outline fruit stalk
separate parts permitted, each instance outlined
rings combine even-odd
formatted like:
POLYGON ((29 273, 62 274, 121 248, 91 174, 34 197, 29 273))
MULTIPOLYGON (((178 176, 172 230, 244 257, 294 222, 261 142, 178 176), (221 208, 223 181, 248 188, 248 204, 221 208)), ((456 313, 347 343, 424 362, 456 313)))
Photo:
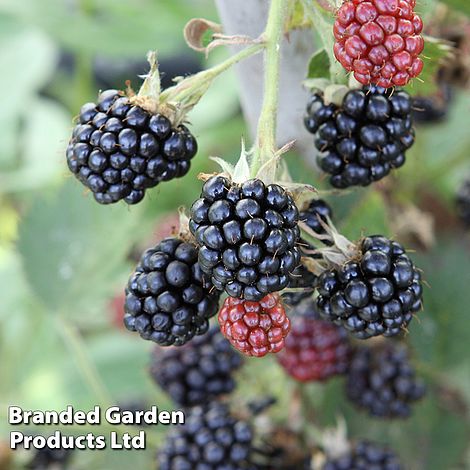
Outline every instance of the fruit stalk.
POLYGON ((276 151, 276 133, 278 106, 279 80, 280 74, 280 53, 282 36, 287 10, 287 0, 272 0, 270 7, 266 28, 263 35, 265 42, 266 51, 265 56, 264 79, 264 95, 262 108, 258 123, 257 142, 254 156, 251 166, 251 173, 254 177, 262 165, 273 157, 276 151))

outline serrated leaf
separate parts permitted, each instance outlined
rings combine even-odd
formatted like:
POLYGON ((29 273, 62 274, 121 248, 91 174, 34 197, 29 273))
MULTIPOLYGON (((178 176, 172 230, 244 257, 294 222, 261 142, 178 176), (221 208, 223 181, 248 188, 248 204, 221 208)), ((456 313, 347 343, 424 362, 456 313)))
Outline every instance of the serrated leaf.
POLYGON ((422 72, 418 78, 410 82, 405 88, 411 95, 429 96, 438 91, 437 74, 444 60, 451 54, 452 50, 448 43, 443 40, 427 36, 424 39, 424 49, 421 57, 424 62, 424 67, 422 72))
POLYGON ((330 60, 326 50, 323 48, 314 53, 310 59, 308 66, 307 79, 313 79, 322 78, 329 79, 330 75, 330 60))

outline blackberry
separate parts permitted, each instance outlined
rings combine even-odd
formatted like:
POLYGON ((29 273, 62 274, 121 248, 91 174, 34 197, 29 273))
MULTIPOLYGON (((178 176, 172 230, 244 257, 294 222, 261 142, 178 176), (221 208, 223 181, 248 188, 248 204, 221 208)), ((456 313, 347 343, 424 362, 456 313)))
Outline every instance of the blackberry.
POLYGON ((438 91, 436 94, 429 96, 416 96, 412 98, 413 110, 412 114, 414 122, 419 123, 435 123, 444 120, 447 115, 449 104, 452 99, 452 89, 449 84, 441 83, 438 91))
POLYGON ((40 449, 36 449, 33 457, 26 466, 26 468, 31 470, 62 469, 68 468, 68 464, 72 453, 72 449, 58 448, 60 449, 51 448, 46 446, 46 447, 40 449))
POLYGON ((335 38, 334 51, 335 57, 348 72, 353 72, 356 80, 365 85, 372 83, 385 87, 404 86, 420 74, 423 68, 423 62, 419 57, 424 48, 424 41, 421 35, 423 24, 421 17, 413 11, 417 0, 345 0, 336 13, 336 19, 333 30, 335 38))
POLYGON ((414 314, 422 308, 422 293, 421 274, 406 253, 402 245, 385 237, 376 235, 365 238, 361 244, 358 259, 349 260, 341 266, 327 270, 320 275, 317 282, 318 293, 317 306, 322 317, 343 326, 358 338, 363 339, 378 335, 395 336, 408 326, 414 314))
POLYGON ((277 356, 279 363, 289 375, 300 382, 323 381, 335 375, 342 375, 347 371, 350 354, 350 347, 345 330, 329 322, 319 319, 316 310, 314 301, 309 299, 301 303, 294 311, 291 331, 285 342, 285 347, 277 356))
POLYGON ((138 332, 142 338, 153 341, 163 346, 173 345, 180 346, 184 344, 196 335, 201 335, 209 329, 208 319, 218 312, 218 294, 204 276, 197 261, 198 251, 195 246, 172 236, 163 240, 153 248, 144 252, 139 263, 130 278, 126 290, 124 323, 127 329, 138 332))
POLYGON ((293 307, 297 306, 301 301, 313 295, 314 290, 317 280, 317 276, 306 268, 302 263, 293 272, 290 277, 289 288, 294 290, 287 290, 282 293, 282 298, 286 305, 293 307))
POLYGON ((263 298, 266 294, 282 290, 289 285, 289 276, 300 263, 300 251, 296 245, 299 238, 298 210, 291 196, 280 186, 272 184, 266 186, 260 179, 251 179, 239 185, 221 176, 213 176, 205 183, 202 190, 201 198, 195 201, 191 209, 190 229, 200 247, 199 254, 199 263, 203 271, 211 277, 212 284, 219 290, 224 290, 229 296, 257 301, 263 298))
POLYGON ((415 372, 409 361, 405 346, 385 343, 372 347, 361 347, 354 352, 350 365, 347 378, 346 391, 348 398, 358 407, 368 411, 372 416, 392 418, 405 418, 411 415, 411 403, 423 397, 425 390, 424 383, 415 377, 415 372))
POLYGON ((254 465, 250 463, 252 448, 253 433, 249 424, 234 417, 230 414, 226 405, 216 402, 204 407, 198 406, 190 409, 186 416, 186 423, 175 427, 168 435, 164 444, 157 457, 160 470, 249 470, 254 470, 254 465))
POLYGON ((315 199, 311 201, 306 209, 300 212, 300 220, 306 224, 310 229, 319 234, 325 233, 325 230, 321 223, 328 224, 328 219, 332 219, 332 209, 325 200, 319 199, 315 199))
POLYGON ((333 187, 343 189, 352 186, 366 186, 387 176, 391 170, 401 167, 405 162, 405 151, 413 145, 415 135, 411 120, 412 104, 410 95, 404 90, 389 90, 376 86, 369 86, 359 90, 351 90, 345 96, 340 106, 325 103, 322 95, 317 93, 311 97, 304 122, 308 131, 315 135, 314 145, 321 152, 318 157, 318 164, 323 171, 331 175, 330 182, 333 187))
POLYGON ((190 161, 197 152, 196 140, 185 126, 174 127, 168 118, 160 114, 152 114, 141 107, 131 103, 130 99, 117 90, 110 89, 99 94, 98 103, 86 103, 81 109, 78 122, 74 129, 66 153, 68 166, 71 171, 93 194, 96 201, 102 204, 108 204, 123 200, 130 205, 142 201, 146 190, 155 186, 161 182, 184 176, 189 171, 190 161))
POLYGON ((459 217, 462 222, 466 227, 470 227, 470 177, 468 177, 461 185, 458 191, 456 199, 457 211, 459 217))
POLYGON ((242 356, 232 348, 230 344, 222 335, 218 327, 212 327, 206 334, 196 338, 191 342, 180 348, 174 348, 164 349, 157 346, 152 357, 150 373, 157 384, 169 394, 175 403, 182 406, 191 406, 204 404, 217 397, 232 392, 235 387, 235 383, 232 373, 242 365, 242 356))
POLYGON ((356 444, 345 454, 336 458, 329 458, 322 467, 322 470, 404 470, 397 455, 389 449, 378 444, 366 441, 361 441, 356 444))
POLYGON ((219 313, 218 318, 222 333, 236 349, 249 356, 262 357, 269 353, 278 353, 284 346, 286 337, 290 330, 290 321, 286 314, 281 299, 278 294, 269 294, 259 302, 227 297, 219 313))

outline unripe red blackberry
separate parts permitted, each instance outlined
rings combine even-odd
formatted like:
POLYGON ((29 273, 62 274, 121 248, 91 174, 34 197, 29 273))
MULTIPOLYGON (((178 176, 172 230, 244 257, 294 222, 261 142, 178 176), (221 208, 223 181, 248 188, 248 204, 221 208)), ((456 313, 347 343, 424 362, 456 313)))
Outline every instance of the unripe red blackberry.
POLYGON ((66 154, 69 169, 93 194, 96 201, 102 204, 108 204, 123 200, 130 205, 142 201, 146 190, 155 186, 161 182, 184 176, 189 171, 190 161, 197 153, 197 144, 195 139, 184 125, 173 126, 169 119, 160 114, 152 114, 136 104, 132 104, 132 100, 117 90, 106 90, 100 94, 97 103, 86 103, 81 109, 78 122, 73 131, 66 154))
POLYGON ((470 176, 462 183, 458 191, 456 199, 457 211, 459 217, 462 222, 465 226, 470 227, 470 176))
POLYGON ((269 353, 278 353, 284 346, 286 337, 290 330, 290 323, 279 295, 275 294, 269 294, 260 301, 250 301, 227 297, 219 313, 218 318, 222 333, 236 349, 249 356, 262 357, 269 353))
POLYGON ((318 310, 322 317, 343 326, 358 338, 364 339, 379 335, 392 336, 400 334, 410 323, 414 314, 422 309, 422 293, 421 274, 410 259, 402 245, 381 236, 369 236, 362 241, 356 258, 325 271, 319 277, 317 283, 318 293, 317 302, 318 310))
POLYGON ((301 382, 318 381, 323 381, 335 375, 341 375, 345 373, 348 367, 350 355, 350 346, 346 332, 343 328, 318 318, 314 301, 306 300, 293 310, 292 329, 285 342, 285 347, 277 356, 278 361, 287 373, 295 379, 301 382))
POLYGON ((360 441, 353 446, 347 453, 335 458, 329 458, 321 468, 324 470, 404 470, 397 455, 387 448, 379 444, 366 441, 360 441))
POLYGON ((369 347, 360 347, 353 354, 349 368, 346 386, 346 392, 349 399, 358 407, 366 411, 373 416, 391 418, 405 418, 411 415, 411 404, 425 395, 425 387, 423 382, 416 378, 414 369, 409 361, 407 350, 403 345, 391 343, 384 343, 369 347))
POLYGON ((226 405, 215 402, 203 407, 199 406, 190 409, 187 413, 185 423, 171 430, 157 456, 159 470, 191 470, 195 469, 214 470, 218 469, 237 470, 255 470, 255 466, 250 462, 252 455, 253 443, 253 432, 249 424, 236 418, 231 415, 226 405))
POLYGON ((330 182, 333 187, 341 189, 353 186, 366 186, 387 176, 391 170, 401 167, 405 162, 405 153, 414 143, 414 131, 411 118, 412 104, 410 95, 403 90, 386 90, 375 85, 358 90, 351 90, 345 96, 340 107, 333 103, 326 104, 322 94, 317 93, 311 96, 304 122, 308 131, 315 135, 314 143, 319 152, 318 165, 322 170, 330 175, 330 182))
POLYGON ((235 387, 233 373, 242 365, 242 356, 232 348, 230 344, 222 335, 218 327, 212 327, 206 334, 196 337, 189 343, 179 348, 166 348, 156 347, 152 356, 150 371, 151 376, 160 387, 168 393, 175 403, 182 406, 191 406, 205 404, 217 397, 232 392, 235 387))
POLYGON ((198 263, 198 251, 195 246, 175 237, 163 240, 153 248, 144 252, 139 263, 130 278, 126 290, 124 325, 130 330, 138 332, 142 338, 153 341, 163 346, 175 345, 181 346, 195 336, 205 333, 209 327, 209 319, 217 313, 219 295, 202 272, 198 263))
POLYGON ((424 41, 421 35, 423 24, 421 18, 414 12, 415 0, 346 0, 338 10, 334 27, 334 34, 335 38, 334 53, 337 59, 348 72, 353 72, 356 80, 365 85, 374 84, 387 88, 397 86, 404 86, 413 78, 417 77, 423 69, 423 63, 419 56, 424 48, 424 41))
POLYGON ((211 277, 212 284, 219 290, 224 290, 231 297, 257 301, 263 298, 266 294, 282 290, 289 285, 289 276, 300 263, 300 252, 297 246, 299 235, 298 220, 299 216, 297 208, 291 195, 281 186, 275 184, 265 185, 260 179, 251 179, 239 185, 222 176, 214 176, 207 180, 203 187, 200 199, 196 200, 192 206, 189 226, 199 246, 199 263, 203 271, 211 277))

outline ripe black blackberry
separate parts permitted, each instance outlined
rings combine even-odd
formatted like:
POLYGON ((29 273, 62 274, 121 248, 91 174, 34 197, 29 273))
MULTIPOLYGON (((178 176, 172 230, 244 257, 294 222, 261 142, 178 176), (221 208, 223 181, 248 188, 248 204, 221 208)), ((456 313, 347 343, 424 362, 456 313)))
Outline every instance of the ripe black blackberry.
POLYGON ((260 179, 251 179, 239 185, 222 176, 213 176, 204 184, 200 199, 196 200, 191 208, 190 230, 194 235, 199 246, 199 263, 203 271, 211 276, 212 283, 218 290, 224 290, 230 296, 247 300, 260 300, 268 294, 284 289, 289 283, 289 276, 300 263, 300 251, 296 245, 299 238, 298 210, 290 194, 280 186, 275 184, 265 185, 260 179))
POLYGON ((232 392, 235 387, 235 382, 233 376, 234 371, 241 366, 243 360, 241 356, 222 335, 218 327, 213 327, 204 335, 197 337, 191 342, 180 348, 174 348, 164 349, 157 346, 152 356, 150 372, 152 377, 159 386, 168 393, 175 403, 182 406, 191 406, 205 404, 217 397, 232 392))
POLYGON ((378 444, 366 441, 360 441, 351 448, 347 453, 335 458, 329 458, 322 467, 322 470, 404 470, 397 455, 388 449, 378 444))
POLYGON ((45 448, 35 450, 32 459, 26 464, 26 468, 31 470, 64 469, 68 468, 68 464, 72 453, 72 449, 62 449, 64 448, 55 449, 48 447, 43 447, 45 448))
POLYGON ((173 126, 168 118, 160 114, 152 114, 136 104, 121 92, 110 89, 99 94, 98 103, 86 103, 81 109, 78 122, 74 129, 66 154, 69 169, 93 194, 96 201, 102 204, 108 204, 123 200, 130 205, 141 201, 146 190, 155 186, 161 182, 184 176, 189 171, 190 161, 197 152, 196 140, 184 125, 173 126))
POLYGON ((163 446, 159 452, 157 457, 160 470, 191 470, 196 469, 219 470, 254 470, 255 466, 250 463, 252 448, 253 433, 251 427, 246 422, 238 420, 231 415, 227 407, 220 403, 216 402, 204 407, 199 406, 190 409, 186 416, 186 421, 184 425, 179 425, 169 433, 163 446))
POLYGON ((289 307, 294 307, 300 304, 305 298, 312 297, 317 281, 317 276, 311 272, 301 263, 291 274, 288 289, 282 293, 282 299, 289 307))
POLYGON ((422 308, 422 292, 421 275, 409 257, 401 244, 378 235, 367 237, 361 242, 359 252, 354 258, 339 266, 326 270, 318 277, 317 284, 318 291, 317 304, 319 312, 323 317, 343 326, 358 338, 363 339, 378 335, 395 336, 408 326, 414 314, 422 308))
POLYGON ((305 209, 300 212, 299 220, 303 222, 311 229, 315 232, 319 234, 326 233, 322 223, 326 224, 328 223, 328 219, 332 219, 332 209, 325 200, 319 199, 313 199, 305 209))
POLYGON ((130 278, 126 290, 124 324, 129 330, 138 332, 142 338, 153 341, 163 346, 173 345, 181 346, 195 336, 205 333, 209 327, 208 319, 217 313, 219 295, 203 274, 198 263, 198 251, 195 246, 172 236, 163 240, 153 248, 144 252, 139 263, 130 278))
POLYGON ((470 227, 470 177, 468 177, 461 185, 457 193, 456 202, 457 208, 457 212, 460 219, 465 226, 470 227))
POLYGON ((444 120, 447 116, 449 105, 452 99, 452 89, 450 85, 446 83, 441 83, 438 92, 430 96, 416 96, 412 98, 412 114, 414 122, 419 123, 435 123, 444 120))
POLYGON ((407 350, 404 345, 389 343, 385 343, 370 347, 361 347, 354 352, 349 368, 346 385, 346 392, 349 399, 358 407, 366 410, 373 416, 391 418, 405 418, 411 415, 411 403, 423 397, 425 393, 424 383, 415 377, 415 372, 409 361, 407 350))
POLYGON ((314 145, 321 152, 318 158, 318 163, 321 169, 331 175, 330 180, 331 185, 340 189, 358 185, 366 186, 387 176, 392 169, 401 167, 405 161, 405 151, 411 147, 414 141, 414 131, 411 118, 412 104, 410 95, 402 90, 385 89, 373 85, 357 90, 352 90, 347 93, 340 107, 333 103, 325 104, 322 94, 316 93, 311 97, 304 122, 308 131, 315 135, 314 145))

